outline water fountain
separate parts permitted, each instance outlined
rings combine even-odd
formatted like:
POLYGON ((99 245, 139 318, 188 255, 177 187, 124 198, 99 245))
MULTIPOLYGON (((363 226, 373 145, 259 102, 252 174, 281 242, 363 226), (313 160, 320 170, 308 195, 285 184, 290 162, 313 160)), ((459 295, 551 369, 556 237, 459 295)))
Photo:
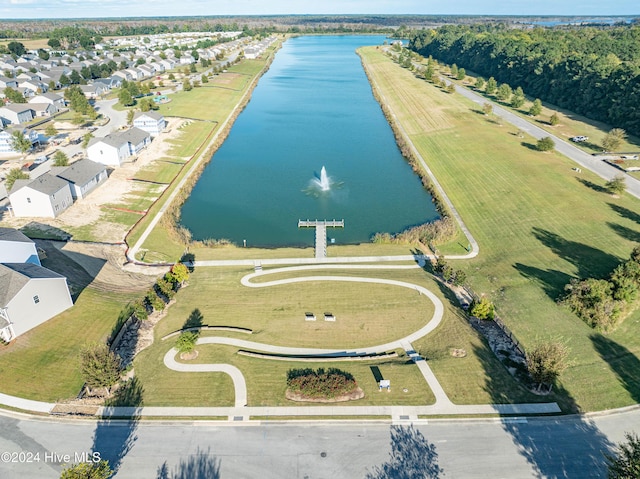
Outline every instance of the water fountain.
POLYGON ((322 191, 328 191, 330 188, 330 182, 329 177, 328 177, 326 172, 326 168, 323 166, 320 173, 320 177, 314 179, 314 182, 319 186, 322 191))

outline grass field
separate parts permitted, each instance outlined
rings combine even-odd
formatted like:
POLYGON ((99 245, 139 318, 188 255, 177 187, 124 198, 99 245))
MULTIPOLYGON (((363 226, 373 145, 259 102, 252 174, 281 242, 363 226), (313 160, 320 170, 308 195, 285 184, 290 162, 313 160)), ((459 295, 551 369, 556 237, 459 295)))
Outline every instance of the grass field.
POLYGON ((19 340, 8 346, 0 346, 0 374, 2 378, 1 389, 3 393, 35 400, 50 401, 73 398, 79 393, 83 383, 80 372, 79 352, 86 344, 105 341, 115 324, 119 313, 124 304, 134 297, 121 294, 107 293, 88 287, 82 291, 72 308, 21 336, 19 340))
MULTIPOLYGON (((349 348, 370 346, 401 337, 421 327, 433 315, 433 306, 426 298, 403 288, 353 283, 310 282, 262 289, 246 288, 239 283, 240 278, 253 270, 240 268, 197 268, 187 287, 178 293, 176 304, 155 328, 155 344, 137 357, 134 363, 136 374, 145 387, 145 404, 162 405, 181 404, 228 405, 233 405, 231 381, 216 382, 222 375, 179 374, 168 370, 162 363, 163 355, 174 345, 175 337, 162 341, 162 337, 181 328, 195 308, 200 312, 206 325, 246 327, 254 330, 252 334, 205 330, 203 336, 229 336, 269 344, 306 347, 349 348), (336 323, 304 322, 304 312, 311 311, 320 317, 327 309, 337 316, 336 323)), ((400 358, 362 362, 306 363, 291 361, 275 361, 237 355, 234 346, 201 345, 196 363, 229 363, 239 368, 245 376, 249 390, 249 405, 286 405, 284 397, 286 370, 296 367, 337 367, 352 372, 367 396, 356 404, 431 404, 434 398, 419 370, 399 350, 400 358), (392 394, 379 394, 371 366, 377 366, 385 379, 392 379, 392 394)), ((436 336, 417 341, 414 346, 427 355, 440 381, 455 402, 464 403, 491 402, 482 382, 486 369, 503 388, 501 402, 550 400, 532 395, 518 385, 486 347, 484 341, 477 335, 424 271, 417 269, 400 271, 366 270, 366 276, 395 279, 425 286, 444 299, 446 306, 445 316, 436 336), (463 348, 470 352, 467 358, 452 358, 450 347, 463 348), (481 352, 483 360, 476 359, 476 350, 481 352)), ((301 276, 302 272, 289 272, 265 276, 264 280, 301 276)), ((362 271, 332 270, 331 275, 365 275, 362 271)), ((329 273, 318 270, 304 274, 323 275, 329 273)))
POLYGON ((554 303, 572 277, 603 277, 628 255, 640 236, 638 200, 627 195, 615 199, 602 191, 603 180, 586 171, 576 175, 571 161, 555 152, 541 153, 531 149, 533 138, 518 139, 512 126, 496 123, 478 111, 480 107, 456 95, 448 94, 401 68, 375 49, 364 49, 360 51, 388 102, 480 244, 480 255, 475 259, 455 264, 467 270, 470 282, 477 293, 489 295, 496 303, 499 313, 524 345, 529 346, 539 339, 559 337, 567 341, 572 351, 572 365, 562 378, 562 385, 582 409, 589 410, 623 406, 640 401, 640 375, 628 374, 637 363, 640 350, 640 313, 632 314, 620 329, 606 338, 597 335, 576 317, 554 303))

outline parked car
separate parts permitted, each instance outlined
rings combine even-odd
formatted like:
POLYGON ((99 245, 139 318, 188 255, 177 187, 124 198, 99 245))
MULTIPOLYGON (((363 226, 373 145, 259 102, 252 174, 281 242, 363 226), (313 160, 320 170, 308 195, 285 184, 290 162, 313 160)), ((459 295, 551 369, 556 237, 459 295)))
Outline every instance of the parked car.
POLYGON ((571 141, 576 142, 583 142, 588 140, 588 137, 586 136, 577 136, 570 138, 571 141))
POLYGON ((637 160, 639 158, 638 155, 621 155, 621 159, 628 160, 637 160))

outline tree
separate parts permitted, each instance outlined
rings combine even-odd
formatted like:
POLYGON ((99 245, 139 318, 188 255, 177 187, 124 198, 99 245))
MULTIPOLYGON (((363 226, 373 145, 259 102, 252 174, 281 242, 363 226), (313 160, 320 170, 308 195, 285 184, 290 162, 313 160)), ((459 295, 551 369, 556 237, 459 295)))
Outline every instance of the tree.
POLYGON ((483 89, 485 85, 485 81, 484 78, 480 77, 479 76, 476 80, 474 87, 478 90, 479 90, 483 89))
POLYGON ((469 312, 471 315, 479 319, 489 320, 493 320, 495 316, 495 308, 493 304, 486 296, 483 296, 479 299, 474 299, 470 307, 469 312))
POLYGON ((456 78, 459 80, 464 80, 466 76, 466 71, 464 68, 460 68, 457 73, 456 78))
POLYGON ((182 263, 175 263, 171 268, 169 272, 165 275, 166 279, 174 283, 180 283, 180 286, 183 286, 185 281, 189 280, 189 271, 187 266, 182 263))
POLYGON ((547 385, 551 387, 559 375, 567 368, 568 364, 569 349, 562 341, 548 341, 538 343, 527 353, 526 357, 528 370, 533 380, 538 386, 538 392, 543 385, 547 385))
POLYGON ((59 83, 64 86, 70 85, 72 83, 68 76, 64 74, 62 74, 59 79, 59 83))
POLYGON ((536 148, 538 151, 542 151, 544 152, 553 150, 555 148, 555 144, 552 138, 548 137, 544 137, 540 139, 539 139, 536 144, 536 148))
POLYGON ((208 83, 209 81, 206 75, 203 74, 201 77, 201 82, 204 83, 208 83))
POLYGON ((625 179, 622 175, 617 175, 613 178, 605 183, 605 189, 613 195, 620 195, 625 191, 626 187, 625 179))
POLYGON ((135 112, 133 109, 129 109, 127 113, 127 123, 128 125, 132 125, 135 114, 135 112))
POLYGON ((613 151, 619 148, 622 143, 626 138, 626 130, 619 128, 615 128, 610 130, 602 141, 602 145, 605 151, 613 151))
POLYGON ((19 42, 13 41, 8 43, 7 48, 12 55, 21 56, 25 53, 26 53, 26 50, 25 45, 19 42))
POLYGON ((53 123, 49 123, 45 129, 45 135, 49 137, 53 137, 53 136, 57 135, 58 132, 53 123))
POLYGON ((69 162, 68 156, 61 150, 58 150, 55 154, 53 158, 54 162, 53 165, 58 167, 63 166, 68 166, 69 162))
POLYGON ((534 117, 540 115, 542 111, 542 105, 541 100, 536 98, 533 103, 529 111, 529 114, 534 117))
POLYGON ((505 83, 501 84, 497 91, 496 96, 500 101, 508 102, 513 94, 512 88, 511 88, 508 84, 505 83))
POLYGON ((626 432, 625 435, 625 441, 617 444, 616 449, 613 455, 605 454, 608 470, 608 479, 632 479, 640 477, 640 437, 635 433, 626 432))
POLYGON ((455 93, 456 89, 455 85, 453 83, 449 83, 446 87, 446 91, 449 93, 455 93))
POLYGON ((107 479, 111 477, 114 471, 109 467, 109 463, 105 459, 98 462, 85 462, 69 466, 69 467, 63 470, 60 479, 107 479))
POLYGON ((12 168, 7 174, 5 182, 6 188, 10 193, 12 187, 16 180, 21 179, 29 179, 29 175, 21 170, 20 168, 12 168))
POLYGON ((487 82, 485 90, 486 93, 490 95, 494 94, 497 89, 497 84, 496 80, 492 77, 490 77, 487 82))
POLYGON ((482 106, 482 110, 485 115, 489 115, 493 113, 493 107, 491 103, 484 103, 482 106))
POLYGON ((522 107, 522 106, 525 102, 525 98, 524 93, 521 87, 517 87, 511 99, 511 106, 516 109, 522 107))
POLYGON ((556 126, 558 125, 560 121, 558 115, 555 113, 550 116, 549 123, 552 126, 556 126))
POLYGON ((135 102, 130 92, 127 88, 121 88, 118 95, 118 99, 120 103, 124 106, 132 106, 135 102))
POLYGON ((451 67, 450 72, 451 70, 451 76, 455 78, 458 74, 458 68, 456 64, 454 63, 451 67))
POLYGON ((24 134, 21 130, 17 130, 12 132, 9 142, 11 149, 18 152, 24 154, 32 148, 32 143, 24 134))
POLYGON ((5 96, 10 102, 15 103, 26 103, 26 99, 24 98, 23 94, 16 90, 10 87, 6 87, 4 90, 4 94, 5 96))
POLYGON ((120 358, 105 344, 94 344, 83 349, 80 354, 82 376, 87 385, 91 388, 106 388, 108 394, 112 386, 118 382, 122 371, 120 358))
POLYGON ((85 150, 87 148, 89 143, 93 137, 93 135, 90 131, 83 136, 82 146, 85 150))
POLYGON ((61 44, 59 40, 55 38, 50 38, 47 42, 48 45, 53 49, 59 49, 61 46, 61 44))
POLYGON ((172 73, 171 72, 168 76, 168 79, 171 81, 175 81, 176 79, 174 74, 172 73))
POLYGON ((187 79, 186 78, 183 82, 183 90, 186 91, 191 91, 193 87, 189 80, 187 79))
POLYGON ((176 341, 176 347, 180 353, 188 353, 192 352, 195 348, 199 335, 199 331, 183 331, 178 337, 176 341))

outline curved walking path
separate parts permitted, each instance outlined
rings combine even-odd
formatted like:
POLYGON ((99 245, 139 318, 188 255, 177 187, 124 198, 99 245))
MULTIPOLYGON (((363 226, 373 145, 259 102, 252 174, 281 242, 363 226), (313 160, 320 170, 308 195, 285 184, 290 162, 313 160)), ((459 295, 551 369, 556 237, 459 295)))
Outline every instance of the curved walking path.
MULTIPOLYGON (((221 372, 230 376, 234 384, 235 396, 235 408, 247 406, 247 389, 244 377, 239 369, 233 365, 225 364, 187 364, 177 362, 175 358, 178 353, 177 348, 173 348, 165 354, 164 363, 169 369, 180 372, 221 372)), ((199 340, 197 344, 202 344, 199 340)))
MULTIPOLYGON (((443 318, 444 306, 439 298, 429 290, 419 285, 402 281, 377 278, 350 276, 305 276, 261 282, 251 282, 256 278, 272 274, 312 270, 351 269, 369 270, 392 269, 414 269, 419 265, 310 265, 279 268, 267 271, 260 270, 246 275, 241 279, 241 284, 248 287, 259 288, 303 282, 318 281, 339 281, 384 284, 412 289, 431 300, 435 307, 433 316, 422 328, 402 338, 387 343, 349 350, 341 349, 302 348, 278 346, 227 337, 208 337, 200 338, 197 344, 221 344, 274 354, 297 356, 326 356, 328 360, 337 356, 352 356, 387 352, 388 350, 402 348, 416 364, 435 396, 435 404, 428 406, 319 406, 307 407, 303 406, 264 408, 247 407, 239 411, 238 404, 242 402, 246 403, 246 387, 241 373, 235 367, 232 375, 226 368, 227 364, 208 364, 188 365, 175 362, 176 349, 172 349, 165 355, 164 364, 175 371, 194 372, 212 371, 228 373, 232 377, 236 391, 236 409, 229 415, 236 418, 254 415, 289 415, 293 416, 336 415, 390 415, 397 420, 404 417, 416 419, 421 415, 444 414, 442 415, 477 414, 528 414, 557 413, 561 411, 556 403, 536 404, 504 404, 456 405, 448 397, 425 360, 416 353, 410 343, 425 336, 438 326, 443 318)), ((225 408, 201 408, 211 412, 215 409, 220 411, 225 408)), ((187 408, 192 414, 195 408, 187 408)))

